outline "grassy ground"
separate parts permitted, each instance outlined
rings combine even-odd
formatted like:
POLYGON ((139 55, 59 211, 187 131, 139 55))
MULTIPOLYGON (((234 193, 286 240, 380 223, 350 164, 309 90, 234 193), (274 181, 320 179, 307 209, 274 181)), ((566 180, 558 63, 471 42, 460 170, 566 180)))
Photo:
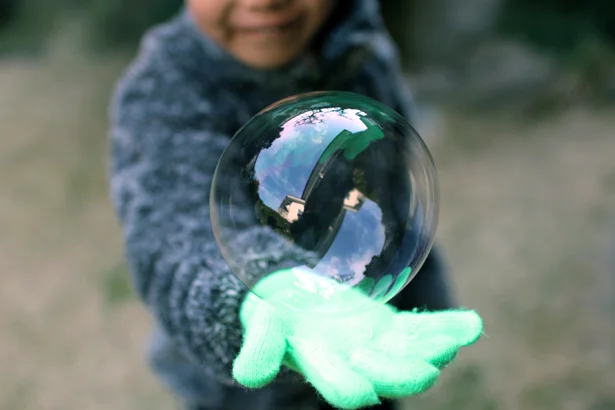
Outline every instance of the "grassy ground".
MULTIPOLYGON (((455 365, 446 371, 440 384, 425 395, 409 400, 408 408, 471 410, 615 409, 615 395, 611 392, 615 378, 615 336, 614 332, 615 268, 605 264, 608 221, 615 210, 615 112, 576 108, 560 115, 529 124, 517 119, 450 116, 434 153, 440 172, 443 200, 439 237, 446 247, 460 300, 484 314, 487 335, 479 344, 464 351, 455 365)), ((122 261, 120 235, 106 195, 105 166, 106 162, 105 107, 113 82, 124 65, 123 58, 94 59, 59 53, 34 61, 0 61, 0 264, 2 279, 0 290, 0 408, 4 410, 172 409, 174 402, 151 375, 142 361, 142 351, 151 320, 131 295, 122 261)))

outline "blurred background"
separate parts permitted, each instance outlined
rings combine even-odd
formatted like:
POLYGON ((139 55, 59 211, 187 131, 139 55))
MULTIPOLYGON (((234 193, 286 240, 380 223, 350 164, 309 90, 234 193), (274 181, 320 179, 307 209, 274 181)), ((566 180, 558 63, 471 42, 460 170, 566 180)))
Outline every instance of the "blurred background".
MULTIPOLYGON (((381 0, 385 19, 402 52, 404 68, 421 110, 419 127, 433 153, 441 179, 442 205, 438 237, 446 249, 459 301, 484 315, 486 336, 476 345, 465 350, 434 389, 408 401, 408 409, 435 410, 611 410, 615 409, 615 172, 615 3, 604 0, 381 0)), ((123 260, 120 234, 107 195, 107 106, 112 87, 132 56, 142 31, 176 13, 182 0, 0 0, 0 286, 0 410, 173 409, 176 405, 150 373, 143 360, 143 347, 150 330, 150 318, 133 296, 123 260)))

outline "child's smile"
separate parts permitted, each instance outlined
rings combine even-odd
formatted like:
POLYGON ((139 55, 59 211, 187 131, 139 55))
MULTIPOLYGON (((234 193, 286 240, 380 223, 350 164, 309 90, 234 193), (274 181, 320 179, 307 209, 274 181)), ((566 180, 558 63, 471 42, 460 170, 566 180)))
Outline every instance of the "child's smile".
POLYGON ((304 19, 301 15, 291 19, 267 21, 235 26, 236 35, 242 36, 246 41, 253 42, 271 41, 276 42, 292 41, 302 31, 304 24, 304 19))
POLYGON ((193 17, 203 32, 209 36, 236 59, 249 66, 259 69, 268 69, 277 68, 290 62, 306 51, 311 41, 328 18, 335 3, 331 0, 188 0, 188 7, 193 17))

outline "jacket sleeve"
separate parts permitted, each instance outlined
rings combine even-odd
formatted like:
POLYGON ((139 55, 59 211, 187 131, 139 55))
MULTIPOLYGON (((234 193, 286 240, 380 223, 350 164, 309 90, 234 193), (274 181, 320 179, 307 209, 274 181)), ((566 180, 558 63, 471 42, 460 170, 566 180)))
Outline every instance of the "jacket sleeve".
MULTIPOLYGON (((211 125, 212 107, 198 95, 193 87, 182 84, 179 76, 135 70, 120 81, 111 108, 111 146, 110 189, 113 203, 123 231, 126 257, 136 290, 154 315, 161 327, 188 356, 214 373, 222 380, 230 381, 230 369, 242 341, 242 331, 238 316, 240 307, 247 291, 246 287, 230 270, 219 250, 213 235, 210 218, 209 197, 213 174, 219 158, 231 136, 218 133, 211 125)), ((272 271, 291 261, 303 260, 301 253, 263 227, 253 226, 236 234, 232 248, 245 250, 237 257, 243 257, 246 269, 257 266, 272 271)), ((253 212, 253 207, 247 202, 236 204, 235 213, 253 212)))

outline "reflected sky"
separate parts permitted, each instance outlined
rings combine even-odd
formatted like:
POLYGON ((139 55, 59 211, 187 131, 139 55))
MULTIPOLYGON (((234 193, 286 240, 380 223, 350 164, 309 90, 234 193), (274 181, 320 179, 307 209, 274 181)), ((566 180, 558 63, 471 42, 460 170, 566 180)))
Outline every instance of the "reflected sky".
POLYGON ((341 227, 328 251, 314 269, 338 280, 354 286, 364 278, 365 269, 374 256, 379 256, 385 245, 385 229, 382 223, 382 211, 376 203, 368 199, 358 212, 346 212, 341 227))
POLYGON ((255 178, 259 182, 258 193, 261 201, 271 209, 278 209, 287 195, 301 197, 310 176, 319 159, 325 150, 338 135, 346 130, 354 133, 366 130, 366 126, 360 118, 365 115, 361 111, 352 109, 342 109, 334 107, 308 111, 295 117, 283 124, 278 137, 269 148, 262 150, 258 155, 255 165, 255 178))
MULTIPOLYGON (((288 195, 301 199, 311 174, 328 146, 344 131, 355 133, 367 130, 364 113, 358 110, 332 107, 309 111, 295 117, 283 124, 278 137, 270 146, 259 153, 254 168, 255 176, 259 184, 258 193, 262 202, 271 209, 277 210, 288 195)), ((380 256, 385 243, 385 228, 382 223, 382 212, 378 204, 365 197, 365 202, 358 212, 346 211, 343 221, 331 245, 324 256, 315 268, 318 272, 353 285, 361 281, 366 267, 374 256, 380 256)))

